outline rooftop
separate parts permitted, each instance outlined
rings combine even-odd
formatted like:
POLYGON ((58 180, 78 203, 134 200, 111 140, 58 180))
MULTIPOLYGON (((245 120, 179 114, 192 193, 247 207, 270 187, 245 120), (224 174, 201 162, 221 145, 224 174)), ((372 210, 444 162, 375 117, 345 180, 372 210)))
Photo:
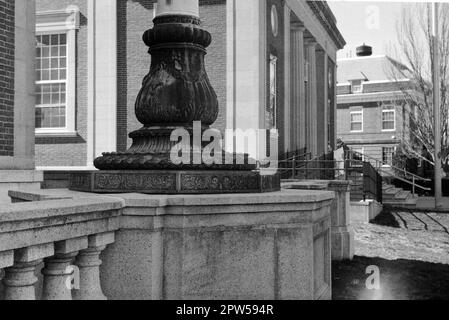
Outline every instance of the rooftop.
POLYGON ((409 69, 403 64, 385 55, 380 56, 358 57, 338 60, 338 83, 346 83, 352 80, 379 81, 393 80, 392 73, 392 69, 399 74, 398 78, 410 78, 411 76, 409 69))

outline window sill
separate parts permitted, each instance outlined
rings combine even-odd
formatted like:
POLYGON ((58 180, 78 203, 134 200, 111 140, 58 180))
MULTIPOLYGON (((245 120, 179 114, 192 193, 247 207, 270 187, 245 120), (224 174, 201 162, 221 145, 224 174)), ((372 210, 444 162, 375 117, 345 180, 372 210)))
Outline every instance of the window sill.
POLYGON ((63 137, 71 138, 78 137, 78 132, 74 131, 73 132, 69 131, 60 131, 50 132, 40 131, 36 131, 35 134, 36 137, 43 138, 60 137, 65 138, 63 137))

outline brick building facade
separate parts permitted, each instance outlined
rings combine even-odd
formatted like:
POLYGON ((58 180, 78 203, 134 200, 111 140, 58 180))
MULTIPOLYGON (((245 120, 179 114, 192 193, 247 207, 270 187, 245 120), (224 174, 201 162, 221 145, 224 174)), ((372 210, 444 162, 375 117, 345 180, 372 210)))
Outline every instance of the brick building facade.
POLYGON ((409 107, 405 102, 400 88, 407 87, 411 80, 407 77, 408 71, 406 67, 387 56, 369 56, 338 60, 338 75, 337 96, 338 100, 337 119, 337 134, 350 148, 371 158, 383 162, 388 165, 392 164, 393 155, 399 144, 409 138, 409 107), (402 74, 404 79, 396 79, 392 74, 402 74), (397 81, 402 82, 399 86, 397 81))
POLYGON ((15 26, 15 9, 14 0, 1 0, 0 3, 0 86, 2 94, 0 98, 0 156, 13 156, 14 152, 14 79, 14 70, 15 26))
MULTIPOLYGON (((290 0, 250 0, 246 1, 220 0, 200 0, 200 11, 203 27, 211 33, 213 40, 206 57, 207 72, 218 97, 220 112, 214 127, 220 129, 279 129, 279 153, 287 153, 306 148, 316 154, 323 153, 335 140, 333 121, 336 108, 334 82, 327 79, 335 73, 336 53, 345 43, 336 26, 335 18, 325 2, 290 0)), ((142 127, 134 115, 134 104, 142 82, 150 67, 151 58, 142 40, 143 32, 151 27, 157 0, 60 0, 36 0, 36 25, 38 44, 38 85, 36 133, 36 165, 46 170, 84 169, 92 167, 93 160, 104 151, 123 151, 131 144, 127 134, 142 127)))

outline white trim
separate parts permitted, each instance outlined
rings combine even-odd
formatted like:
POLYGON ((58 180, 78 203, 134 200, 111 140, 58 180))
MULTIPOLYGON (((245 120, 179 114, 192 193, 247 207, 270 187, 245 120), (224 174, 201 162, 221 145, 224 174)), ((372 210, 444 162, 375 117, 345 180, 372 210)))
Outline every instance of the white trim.
POLYGON ((51 33, 56 30, 63 31, 74 30, 79 29, 80 16, 79 12, 79 8, 76 6, 69 6, 64 10, 59 10, 36 12, 36 33, 40 34, 45 32, 51 33))
POLYGON ((383 91, 381 92, 361 93, 357 94, 346 94, 338 95, 338 97, 363 97, 376 95, 385 94, 391 95, 392 94, 402 94, 402 91, 383 91))
MULTIPOLYGON (((80 14, 77 6, 70 6, 65 10, 60 10, 40 12, 36 13, 36 35, 66 34, 67 40, 66 46, 67 48, 66 57, 67 61, 66 66, 66 81, 54 81, 54 83, 66 83, 66 126, 63 128, 40 128, 35 130, 36 135, 49 134, 56 135, 57 131, 63 136, 68 132, 76 132, 76 45, 76 33, 79 28, 79 18, 80 14)), ((41 82, 40 80, 35 83, 52 83, 49 81, 41 82)))
POLYGON ((47 137, 76 137, 78 136, 78 132, 74 131, 64 131, 58 128, 53 129, 49 128, 51 129, 36 129, 35 132, 35 136, 40 138, 47 137))
POLYGON ((350 111, 350 132, 353 133, 360 133, 364 132, 364 115, 363 108, 362 110, 356 111, 350 111), (360 123, 358 122, 353 122, 352 119, 352 115, 354 114, 361 114, 362 117, 361 124, 362 129, 360 130, 352 130, 352 124, 355 123, 360 123))

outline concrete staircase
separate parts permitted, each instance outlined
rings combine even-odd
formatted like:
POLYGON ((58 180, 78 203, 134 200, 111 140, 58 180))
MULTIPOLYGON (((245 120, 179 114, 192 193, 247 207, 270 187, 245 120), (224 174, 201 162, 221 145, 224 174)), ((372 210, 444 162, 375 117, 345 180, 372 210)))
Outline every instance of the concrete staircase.
POLYGON ((383 185, 383 204, 392 207, 397 207, 407 209, 412 209, 416 208, 417 201, 418 201, 416 196, 414 197, 410 191, 407 191, 384 182, 383 185))

